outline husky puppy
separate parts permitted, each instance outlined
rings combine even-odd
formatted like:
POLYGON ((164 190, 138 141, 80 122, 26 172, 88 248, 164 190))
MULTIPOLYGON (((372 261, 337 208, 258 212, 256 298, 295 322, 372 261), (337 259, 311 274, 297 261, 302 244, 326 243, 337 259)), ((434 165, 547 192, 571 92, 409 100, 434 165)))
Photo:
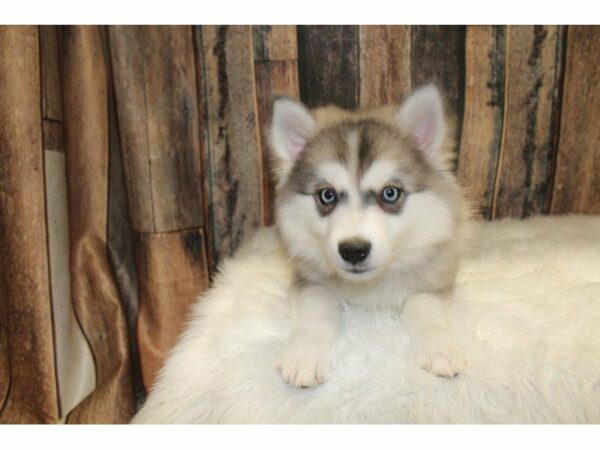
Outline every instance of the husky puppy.
POLYGON ((329 374, 332 346, 337 334, 342 302, 347 302, 369 308, 394 308, 400 310, 411 341, 413 359, 424 369, 438 376, 452 377, 463 370, 465 361, 446 314, 451 300, 467 215, 463 197, 450 167, 451 159, 447 137, 449 133, 442 100, 436 86, 428 85, 411 94, 400 106, 353 112, 330 107, 313 110, 290 98, 279 98, 274 103, 270 140, 278 175, 277 215, 276 226, 282 242, 295 267, 296 279, 291 295, 294 307, 294 329, 277 365, 285 381, 297 386, 310 387, 324 382, 329 374))

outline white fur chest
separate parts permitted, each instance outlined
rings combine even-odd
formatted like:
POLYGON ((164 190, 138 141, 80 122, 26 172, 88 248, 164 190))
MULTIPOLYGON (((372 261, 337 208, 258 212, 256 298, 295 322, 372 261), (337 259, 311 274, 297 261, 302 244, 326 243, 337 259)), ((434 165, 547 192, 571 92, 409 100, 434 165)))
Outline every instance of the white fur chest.
POLYGON ((400 279, 386 279, 376 283, 369 283, 368 285, 348 284, 332 286, 330 288, 342 303, 360 307, 367 309, 395 309, 400 310, 407 297, 412 294, 412 290, 400 279))

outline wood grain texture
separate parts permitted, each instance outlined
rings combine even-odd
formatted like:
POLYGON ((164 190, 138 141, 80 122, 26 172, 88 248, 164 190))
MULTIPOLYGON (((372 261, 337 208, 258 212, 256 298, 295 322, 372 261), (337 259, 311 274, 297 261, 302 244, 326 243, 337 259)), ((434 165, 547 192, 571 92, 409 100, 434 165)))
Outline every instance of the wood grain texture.
POLYGON ((248 26, 202 26, 200 36, 200 65, 205 89, 204 93, 207 125, 205 155, 207 163, 206 174, 209 189, 208 196, 208 208, 209 222, 206 227, 210 249, 211 266, 213 269, 222 257, 233 254, 247 233, 261 225, 263 216, 262 195, 262 160, 259 141, 253 60, 252 29, 248 26))
POLYGON ((412 27, 411 48, 411 76, 413 90, 431 81, 440 87, 446 99, 446 106, 450 115, 455 118, 455 142, 460 142, 462 127, 462 120, 464 109, 465 63, 465 40, 466 26, 446 26, 416 25, 412 27))
POLYGON ((116 98, 132 225, 135 232, 164 232, 202 226, 202 170, 200 156, 200 139, 194 56, 191 28, 182 26, 114 26, 109 29, 116 98))
POLYGON ((554 214, 571 212, 593 214, 600 214, 600 126, 600 67, 597 63, 600 43, 600 26, 569 26, 567 33, 566 64, 565 70, 558 152, 551 210, 554 214))
POLYGON ((40 52, 42 115, 43 146, 44 150, 64 152, 64 139, 62 103, 60 80, 60 76, 58 46, 58 26, 39 26, 40 52))
POLYGON ((465 60, 466 66, 465 106, 458 164, 458 180, 465 187, 474 210, 483 218, 490 219, 492 214, 492 208, 498 160, 501 145, 504 103, 505 26, 468 26, 466 32, 465 60))
POLYGON ((67 419, 68 423, 126 423, 133 415, 133 398, 127 326, 117 288, 107 254, 108 176, 109 151, 108 94, 106 64, 103 53, 99 26, 77 26, 61 28, 60 49, 63 79, 62 84, 67 162, 69 222, 71 291, 75 312, 93 353, 96 366, 96 389, 70 413, 67 419))
POLYGON ((45 119, 42 121, 43 143, 44 150, 53 151, 64 152, 64 134, 63 123, 45 119))
POLYGON ((297 35, 295 26, 277 25, 258 25, 252 27, 253 32, 254 54, 255 61, 280 61, 297 60, 297 35))
POLYGON ((534 214, 549 213, 552 190, 552 181, 556 151, 556 144, 555 140, 559 107, 562 65, 563 59, 563 27, 553 26, 509 26, 507 31, 506 86, 504 133, 499 162, 493 214, 493 218, 512 217, 524 217, 534 214))
POLYGON ((146 387, 150 388, 168 352, 173 346, 181 333, 191 305, 208 286, 208 277, 204 237, 201 229, 169 233, 140 234, 137 240, 137 263, 140 282, 140 304, 138 318, 137 335, 144 383, 146 387))
POLYGON ((42 118, 58 121, 62 121, 62 106, 61 101, 59 62, 58 55, 57 26, 39 26, 41 66, 42 102, 42 118))
POLYGON ((378 26, 366 25, 359 28, 360 51, 360 83, 359 102, 361 107, 374 107, 386 104, 397 104, 411 91, 411 26, 378 26))
MULTIPOLYGON (((6 327, 2 324, 6 323, 7 316, 0 311, 0 420, 2 420, 2 412, 4 409, 8 396, 10 385, 10 360, 8 338, 8 333, 6 327)), ((4 291, 1 285, 1 279, 0 281, 0 297, 2 296, 4 291)), ((0 301, 0 306, 4 303, 1 299, 0 301)))
POLYGON ((107 249, 108 256, 127 322, 132 374, 132 384, 135 396, 136 406, 140 406, 146 396, 146 391, 142 381, 139 353, 136 336, 137 317, 139 305, 139 287, 134 245, 136 236, 131 227, 130 214, 127 199, 127 193, 120 142, 116 109, 116 103, 112 79, 112 67, 110 58, 107 27, 101 27, 103 50, 109 76, 108 88, 109 144, 108 210, 107 249))
MULTIPOLYGON (((8 292, 5 286, 4 277, 0 276, 0 419, 1 421, 3 411, 8 395, 10 384, 10 361, 7 324, 8 324, 8 292)), ((0 274, 2 274, 2 259, 0 256, 0 274)))
POLYGON ((273 99, 278 96, 288 96, 294 98, 299 98, 299 91, 297 65, 297 43, 295 26, 282 26, 272 27, 254 26, 255 70, 257 105, 258 103, 258 118, 263 169, 263 186, 264 224, 271 225, 274 219, 275 176, 272 171, 272 167, 268 142, 268 130, 271 120, 271 112, 273 99), (278 59, 268 59, 274 56, 278 59), (281 59, 286 56, 289 59, 281 59), (269 29, 267 34, 265 28, 269 29))
MULTIPOLYGON (((0 423, 52 423, 57 421, 59 413, 54 354, 48 258, 41 120, 39 49, 38 27, 29 26, 2 26, 0 30, 0 264, 1 309, 6 321, 0 324, 6 332, 1 340, 8 349, 10 384, 0 416, 0 423)), ((2 364, 6 373, 6 360, 2 364)))
POLYGON ((359 26, 298 26, 298 54, 300 93, 302 101, 309 107, 315 107, 333 104, 343 108, 356 108, 359 104, 359 26))
POLYGON ((136 336, 136 329, 139 300, 139 288, 134 246, 135 236, 132 230, 130 221, 126 195, 126 188, 123 171, 121 155, 113 123, 117 119, 111 113, 110 138, 109 185, 108 226, 108 256, 123 308, 127 324, 130 349, 132 374, 132 382, 137 406, 145 399, 145 388, 142 382, 139 354, 136 336))

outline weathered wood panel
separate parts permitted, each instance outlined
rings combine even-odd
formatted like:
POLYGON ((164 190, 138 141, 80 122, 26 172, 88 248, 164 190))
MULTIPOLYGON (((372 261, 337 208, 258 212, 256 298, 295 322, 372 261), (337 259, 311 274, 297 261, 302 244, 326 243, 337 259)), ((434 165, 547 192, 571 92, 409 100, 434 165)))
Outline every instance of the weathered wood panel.
MULTIPOLYGON (((2 415, 7 398, 10 386, 10 360, 8 338, 8 333, 4 324, 7 323, 7 311, 0 310, 0 419, 3 423, 8 421, 2 419, 2 415)), ((4 296, 4 289, 2 286, 2 280, 0 280, 0 297, 4 296)), ((4 302, 0 298, 0 308, 4 302)))
POLYGON ((299 99, 298 73, 297 68, 297 53, 296 26, 253 26, 254 39, 256 91, 258 107, 258 118, 263 169, 263 185, 264 223, 268 225, 272 224, 274 220, 274 202, 276 178, 273 172, 268 143, 268 130, 271 120, 271 112, 273 99, 277 96, 284 95, 299 99))
POLYGON ((506 86, 504 134, 499 162, 493 216, 497 218, 510 216, 520 217, 549 212, 552 189, 552 181, 555 159, 555 140, 561 79, 563 47, 563 28, 555 26, 509 26, 507 39, 506 86))
POLYGON ((411 69, 411 26, 378 26, 366 25, 359 28, 360 51, 360 89, 359 102, 361 107, 374 107, 386 104, 397 104, 410 92, 412 84, 411 69))
MULTIPOLYGON (((10 383, 10 361, 7 326, 8 320, 8 302, 7 291, 4 285, 6 280, 0 275, 0 418, 2 417, 2 414, 8 394, 10 383)), ((0 256, 0 274, 2 273, 2 259, 0 256)))
POLYGON ((278 61, 297 60, 297 35, 295 26, 273 25, 260 25, 258 26, 253 26, 254 57, 255 61, 278 61))
POLYGON ((42 121, 43 140, 44 150, 53 151, 64 152, 64 131, 62 123, 51 120, 46 119, 42 121))
POLYGON ((54 358, 51 301, 49 278, 41 120, 39 39, 37 27, 3 26, 0 30, 0 248, 1 283, 0 301, 7 317, 2 326, 7 332, 10 384, 0 417, 0 423, 52 423, 57 421, 59 412, 54 358))
POLYGON ((487 26, 468 26, 466 33, 465 59, 466 67, 465 106, 458 164, 458 178, 462 186, 465 187, 473 207, 480 216, 487 219, 491 218, 498 159, 501 144, 504 104, 505 27, 487 26))
POLYGON ((132 374, 132 383, 135 396, 136 405, 140 405, 145 398, 146 392, 142 381, 139 350, 136 337, 136 330, 139 301, 139 287, 134 247, 135 235, 132 229, 127 199, 127 193, 117 118, 115 94, 112 81, 112 67, 109 48, 107 27, 101 27, 101 32, 103 51, 109 77, 108 90, 109 173, 108 182, 108 207, 107 252, 127 322, 132 374))
POLYGON ((411 69, 412 87, 417 88, 429 82, 434 82, 443 90, 449 112, 456 120, 456 132, 455 136, 456 142, 460 142, 462 127, 462 120, 464 109, 465 63, 465 42, 466 26, 419 26, 412 26, 411 61, 411 69))
POLYGON ((202 229, 168 233, 140 234, 137 240, 137 266, 139 270, 141 297, 138 318, 137 338, 140 351, 143 380, 146 387, 150 388, 158 371, 162 366, 168 351, 172 348, 183 329, 191 305, 208 286, 208 276, 202 229))
POLYGON ((263 215, 262 196, 262 163, 258 130, 255 82, 253 60, 254 52, 252 40, 252 30, 250 26, 204 26, 197 32, 200 61, 200 68, 204 82, 205 114, 207 119, 205 158, 207 164, 205 174, 208 186, 208 209, 209 221, 206 226, 210 248, 211 264, 213 268, 223 256, 231 255, 246 235, 261 224, 263 215))
POLYGON ((127 195, 121 155, 116 128, 116 119, 111 110, 110 115, 109 165, 108 220, 108 256, 127 322, 131 361, 133 390, 136 396, 136 404, 140 404, 145 396, 145 388, 142 382, 139 351, 136 334, 139 300, 139 291, 138 274, 135 259, 135 251, 134 247, 135 237, 131 227, 127 202, 127 195))
POLYGON ((186 229, 202 226, 202 171, 200 159, 200 136, 192 35, 190 27, 164 26, 110 26, 110 41, 119 124, 129 197, 129 203, 133 229, 137 232, 160 232, 186 229))
POLYGON ((42 97, 42 118, 58 121, 62 121, 62 106, 61 101, 59 62, 58 53, 57 26, 39 26, 40 45, 41 67, 42 97))
MULTIPOLYGON (((113 261, 120 270, 123 291, 127 289, 126 299, 130 333, 138 338, 141 378, 145 387, 149 388, 155 374, 180 331, 189 304, 201 291, 187 292, 189 286, 205 289, 207 268, 204 241, 199 246, 199 262, 183 259, 173 260, 178 253, 175 245, 163 246, 164 232, 181 232, 188 236, 190 228, 196 230, 203 225, 203 184, 201 157, 201 126, 204 122, 203 102, 199 102, 192 27, 170 27, 117 27, 109 29, 122 151, 130 197, 143 194, 145 203, 129 209, 132 219, 133 230, 154 232, 136 240, 137 270, 139 286, 139 307, 132 274, 136 267, 131 259, 131 249, 127 243, 114 238, 113 261), (202 266, 198 269, 203 276, 198 280, 191 266, 193 262, 202 266), (137 93, 127 88, 131 82, 140 84, 137 93), (173 290, 177 283, 183 283, 179 290, 173 290), (151 255, 151 265, 145 255, 151 255), (136 326, 133 322, 137 314, 136 326)), ((115 218, 113 225, 126 235, 132 232, 115 218)), ((139 395, 144 386, 138 384, 136 391, 139 395)), ((205 239, 200 231, 198 239, 205 239)))
POLYGON ((119 295, 107 255, 108 171, 109 146, 108 139, 108 98, 106 64, 103 53, 99 28, 94 26, 63 27, 60 38, 60 49, 62 69, 62 84, 67 162, 69 220, 71 292, 76 314, 94 355, 97 382, 95 390, 68 415, 68 423, 118 423, 128 421, 133 413, 133 399, 127 327, 119 295))
POLYGON ((560 132, 554 189, 551 209, 553 213, 563 213, 572 212, 592 214, 600 214, 600 125, 600 65, 598 59, 600 44, 600 26, 569 26, 567 34, 566 62, 561 115, 560 132))
POLYGON ((44 150, 64 152, 64 138, 62 104, 60 81, 59 56, 58 51, 58 26, 39 26, 40 48, 41 85, 43 146, 44 150))
POLYGON ((356 108, 359 104, 359 26, 298 26, 298 54, 300 93, 302 101, 310 107, 322 106, 332 104, 345 108, 356 108))

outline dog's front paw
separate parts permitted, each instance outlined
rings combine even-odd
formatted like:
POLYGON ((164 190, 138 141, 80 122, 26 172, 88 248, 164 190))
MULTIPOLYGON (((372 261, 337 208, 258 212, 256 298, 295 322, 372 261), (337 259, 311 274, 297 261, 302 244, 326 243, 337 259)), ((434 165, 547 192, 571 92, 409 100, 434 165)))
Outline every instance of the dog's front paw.
POLYGON ((323 383, 329 375, 331 364, 331 344, 328 340, 301 334, 291 336, 291 338, 279 359, 278 368, 285 381, 292 385, 305 388, 317 385, 323 383))
POLYGON ((431 327, 418 333, 414 338, 412 346, 413 357, 421 368, 438 376, 447 377, 453 377, 464 371, 466 364, 466 359, 463 350, 452 332, 444 328, 436 327, 431 327))

